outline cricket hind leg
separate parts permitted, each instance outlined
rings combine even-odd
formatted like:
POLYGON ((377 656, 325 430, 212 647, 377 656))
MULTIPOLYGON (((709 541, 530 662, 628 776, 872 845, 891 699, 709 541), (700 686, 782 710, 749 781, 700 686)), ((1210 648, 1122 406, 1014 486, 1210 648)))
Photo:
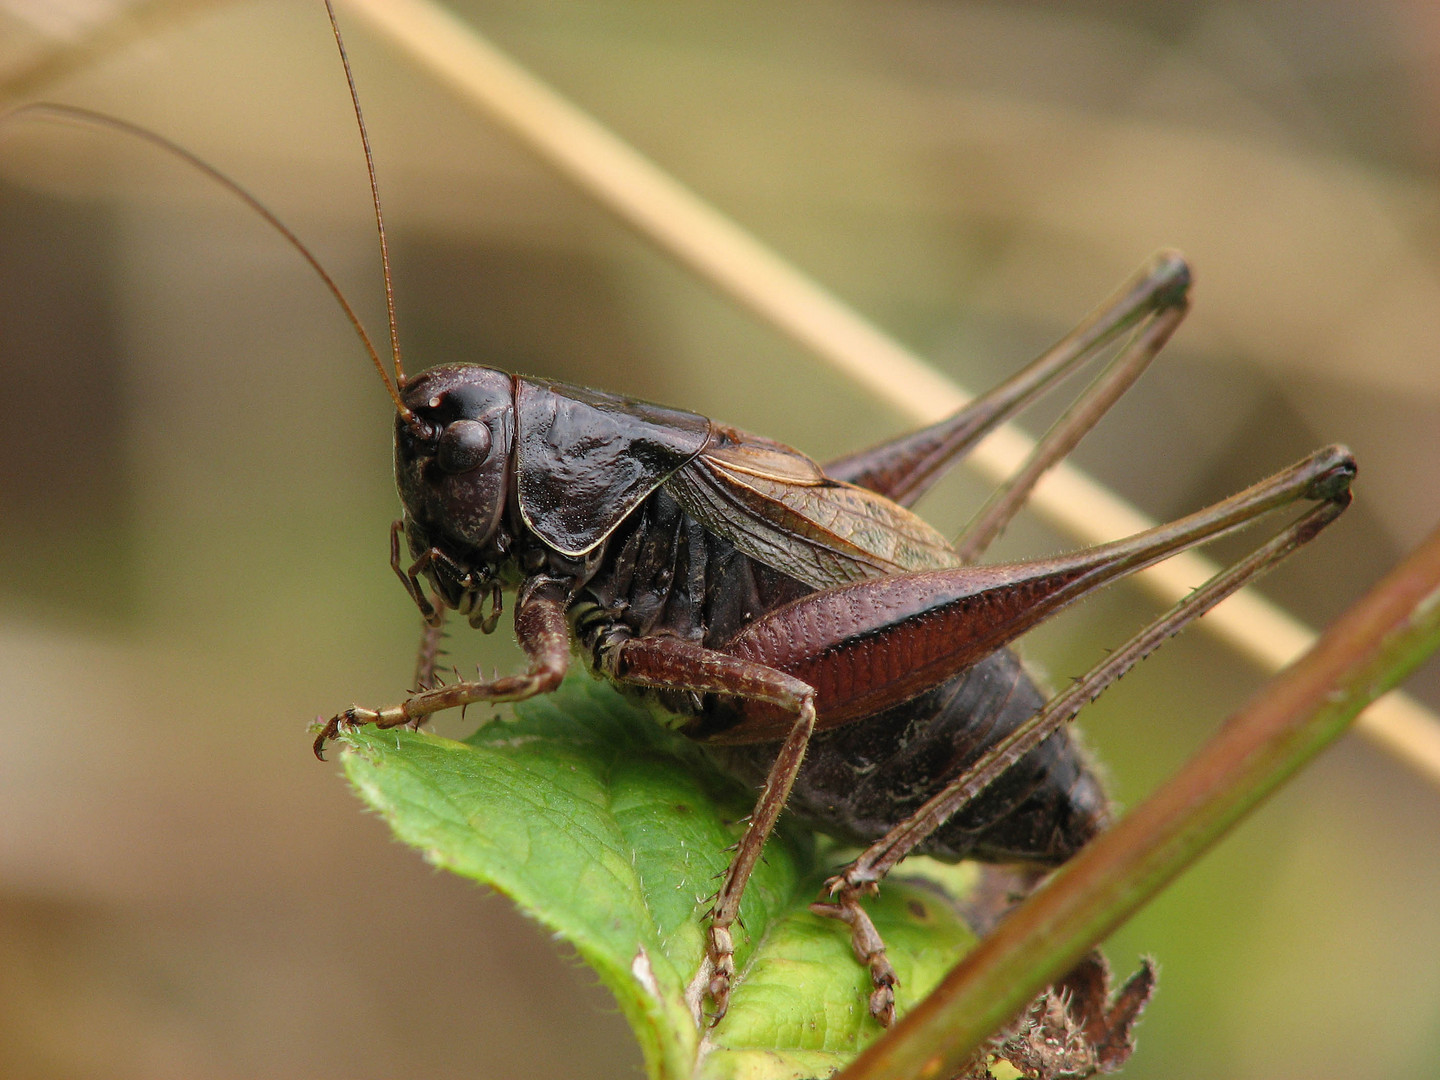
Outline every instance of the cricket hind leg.
MULTIPOLYGON (((1333 445, 1209 508, 1121 540, 1058 556, 1004 565, 964 566, 883 576, 812 592, 752 620, 721 646, 727 654, 765 664, 799 677, 817 690, 818 728, 824 730, 857 721, 923 694, 1011 642, 1055 612, 1111 583, 1181 552, 1251 525, 1259 517, 1301 500, 1330 502, 1346 495, 1355 465, 1347 449, 1333 445)), ((733 743, 781 737, 786 729, 784 715, 750 707, 744 724, 724 730, 697 732, 702 738, 733 743)))
MULTIPOLYGON (((1315 534, 1347 505, 1354 460, 1344 447, 1328 447, 1240 493, 1196 514, 1123 540, 1064 556, 1005 566, 951 568, 871 579, 809 593, 753 620, 723 644, 724 657, 787 673, 814 690, 820 730, 837 729, 917 698, 1002 648, 1048 615, 1104 585, 1186 549, 1246 527, 1258 517, 1301 500, 1321 503, 1246 560, 1225 572, 1117 654, 1056 701, 1071 708, 1061 716, 1055 703, 1040 713, 1046 726, 1032 719, 991 743, 970 769, 884 837, 833 883, 833 898, 823 912, 850 922, 857 952, 865 958, 877 986, 871 1004, 880 1019, 892 1016, 894 975, 858 900, 873 890, 889 868, 933 834, 937 827, 1043 742, 1085 703, 1159 642, 1315 534)), ((740 721, 727 726, 695 728, 694 735, 719 743, 761 742, 783 736, 794 716, 754 698, 739 706, 740 721)))
MULTIPOLYGON (((1190 278, 1189 267, 1177 252, 1161 252, 1067 335, 1025 368, 941 422, 825 464, 826 475, 873 490, 904 506, 911 506, 942 474, 999 425, 1006 422, 1128 330, 1170 312, 1168 328, 1148 345, 1133 344, 1111 363, 1083 398, 1093 404, 1082 409, 1080 401, 1069 411, 1077 430, 1050 433, 1041 445, 1055 437, 1050 448, 1032 459, 1020 476, 1034 472, 1036 459, 1055 463, 1070 449, 1057 450, 1067 439, 1071 447, 1145 367, 1184 313, 1190 278)), ((1022 486, 1009 497, 1018 507, 1048 463, 1022 486)))
POLYGON ((893 973, 873 926, 859 904, 864 895, 873 895, 886 874, 958 813, 968 807, 1009 770, 1053 736, 1089 702, 1163 642, 1237 590, 1250 583, 1308 541, 1343 512, 1349 501, 1348 485, 1353 469, 1324 477, 1310 495, 1324 500, 1245 558, 1220 572, 1051 699, 1041 710, 989 747, 984 754, 906 820, 902 821, 826 884, 828 898, 811 906, 817 914, 840 919, 850 925, 857 956, 863 949, 875 988, 871 998, 871 1011, 879 1018, 893 1013, 893 973))
POLYGON ((1144 372, 1189 311, 1182 301, 1155 314, 1043 435, 1020 468, 991 494, 954 541, 955 549, 964 563, 975 563, 1014 518, 1046 472, 1063 460, 1144 372))

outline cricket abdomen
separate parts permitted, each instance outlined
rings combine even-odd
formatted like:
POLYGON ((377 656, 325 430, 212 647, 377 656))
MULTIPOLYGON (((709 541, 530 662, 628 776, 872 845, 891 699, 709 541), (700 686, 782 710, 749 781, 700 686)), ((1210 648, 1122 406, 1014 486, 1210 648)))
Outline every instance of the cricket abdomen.
MULTIPOLYGON (((1047 700, 1013 653, 1003 649, 921 696, 867 718, 814 735, 787 805, 789 811, 817 830, 846 843, 864 846, 880 838, 968 768, 988 747, 1037 711, 1047 700)), ((916 850, 948 860, 965 859, 1057 865, 1070 857, 1107 824, 1109 800, 1071 732, 1061 729, 1010 769, 971 805, 943 825, 916 850)), ((774 744, 709 746, 710 756, 723 768, 747 783, 759 783, 774 755, 774 744)))

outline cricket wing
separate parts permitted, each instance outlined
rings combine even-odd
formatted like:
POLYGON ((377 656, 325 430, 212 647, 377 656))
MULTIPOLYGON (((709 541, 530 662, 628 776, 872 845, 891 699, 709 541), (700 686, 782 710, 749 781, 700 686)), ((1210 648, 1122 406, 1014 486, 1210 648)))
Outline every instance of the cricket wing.
POLYGON ((707 528, 734 544, 743 553, 817 589, 891 574, 956 566, 961 562, 944 537, 917 516, 871 491, 828 478, 813 460, 784 445, 716 425, 715 434, 701 453, 666 481, 666 489, 707 528))

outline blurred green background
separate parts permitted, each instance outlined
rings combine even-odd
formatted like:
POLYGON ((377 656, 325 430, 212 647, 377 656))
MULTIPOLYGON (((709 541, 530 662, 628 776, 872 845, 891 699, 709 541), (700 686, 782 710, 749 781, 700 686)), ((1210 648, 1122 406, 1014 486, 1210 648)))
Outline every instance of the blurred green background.
MULTIPOLYGON (((429 871, 309 755, 306 722, 352 702, 390 702, 410 678, 417 619, 387 565, 390 405, 333 303, 301 262, 265 225, 184 167, 115 135, 23 120, 0 127, 0 1076, 13 1077, 602 1077, 636 1075, 639 1059, 613 1005, 585 969, 497 898, 429 871)), ((631 2, 534 4, 454 3, 484 32, 695 190, 971 389, 986 386, 1040 350, 1160 246, 1180 246, 1197 267, 1196 310, 1157 366, 1076 454, 1081 465, 1161 519, 1221 497, 1328 441, 1350 442, 1362 463, 1356 506, 1325 538, 1271 578, 1266 590, 1315 626, 1337 614, 1440 517, 1440 9, 1421 0, 1254 3, 631 2)), ((351 20, 350 39, 393 238, 402 337, 413 367, 465 358, 680 404, 829 457, 899 430, 902 422, 631 234, 351 20)), ((1440 791, 1351 735, 1116 937, 1109 951, 1119 967, 1154 953, 1163 975, 1127 1077, 1429 1078, 1440 1074, 1440 791)), ((314 247, 378 332, 382 324, 373 224, 346 92, 318 1, 0 6, 0 103, 48 99, 92 106, 161 131, 248 185, 314 247)), ((1172 771, 1262 679, 1224 647, 1193 631, 1123 680, 1082 721, 1122 803, 1132 804, 1172 771)), ((1057 679, 1080 672, 1154 609, 1123 585, 1032 635, 1026 654, 1057 679)), ((983 488, 958 476, 921 507, 946 530, 963 523, 983 488)), ((1028 520, 1006 536, 1000 557, 1049 552, 1070 543, 1028 520)), ((459 635, 462 661, 513 664, 513 646, 459 635)), ((1431 662, 1411 689, 1440 704, 1440 667, 1431 662)))

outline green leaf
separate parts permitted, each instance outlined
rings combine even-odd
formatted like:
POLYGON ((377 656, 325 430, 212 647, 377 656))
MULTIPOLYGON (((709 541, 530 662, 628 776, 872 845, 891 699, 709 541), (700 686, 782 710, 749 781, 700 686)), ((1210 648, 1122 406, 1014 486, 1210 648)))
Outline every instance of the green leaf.
MULTIPOLYGON (((515 706, 513 719, 488 724, 464 743, 404 730, 363 729, 346 736, 345 772, 363 799, 386 818, 399 838, 420 850, 431 863, 503 891, 531 916, 570 943, 612 991, 641 1044, 650 1076, 659 1080, 772 1080, 830 1075, 881 1031, 867 1012, 868 974, 853 958, 845 925, 809 913, 827 871, 826 849, 782 820, 746 890, 736 939, 738 976, 728 1016, 714 1028, 698 1021, 685 996, 703 956, 704 916, 754 796, 715 771, 697 746, 666 728, 604 684, 581 676, 549 696, 515 706)), ((974 942, 949 897, 932 881, 892 880, 870 909, 901 980, 900 1009, 918 1001, 974 942)))

